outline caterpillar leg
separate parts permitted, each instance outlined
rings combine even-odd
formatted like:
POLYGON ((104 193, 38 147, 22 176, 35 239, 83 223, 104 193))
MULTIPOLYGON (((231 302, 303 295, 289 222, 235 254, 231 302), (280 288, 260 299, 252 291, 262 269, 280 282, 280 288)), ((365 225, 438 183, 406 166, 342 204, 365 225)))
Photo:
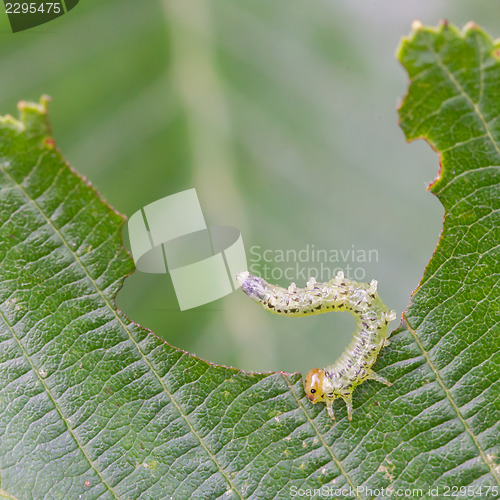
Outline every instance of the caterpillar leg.
POLYGON ((393 384, 372 370, 368 378, 368 379, 372 379, 385 384, 389 386, 392 386, 393 384))
POLYGON ((348 416, 349 421, 352 421, 352 415, 353 411, 352 402, 352 395, 348 394, 350 395, 345 396, 341 396, 345 403, 346 403, 348 416))
POLYGON ((328 413, 332 420, 335 421, 335 418, 332 406, 333 402, 334 401, 328 401, 327 403, 327 407, 328 413))

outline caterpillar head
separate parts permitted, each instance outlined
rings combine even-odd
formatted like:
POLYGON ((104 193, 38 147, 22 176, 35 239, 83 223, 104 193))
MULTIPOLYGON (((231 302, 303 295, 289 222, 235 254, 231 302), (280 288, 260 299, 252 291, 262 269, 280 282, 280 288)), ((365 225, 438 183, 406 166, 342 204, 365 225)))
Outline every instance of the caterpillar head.
POLYGON ((309 370, 306 376, 305 381, 305 389, 306 395, 310 402, 314 404, 320 402, 325 402, 325 392, 324 388, 325 374, 324 370, 316 368, 309 370))

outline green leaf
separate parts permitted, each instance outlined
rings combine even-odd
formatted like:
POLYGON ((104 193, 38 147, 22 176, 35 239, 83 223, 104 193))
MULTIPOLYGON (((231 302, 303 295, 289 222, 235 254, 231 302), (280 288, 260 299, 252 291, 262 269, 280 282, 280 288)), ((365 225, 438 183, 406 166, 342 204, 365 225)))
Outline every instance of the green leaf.
POLYGON ((20 121, 7 116, 0 121, 0 366, 0 493, 9 498, 226 498, 290 498, 298 488, 332 487, 333 497, 365 499, 384 495, 375 489, 421 488, 430 499, 429 487, 460 486, 482 487, 484 498, 497 498, 498 492, 484 488, 498 484, 498 315, 498 230, 499 108, 500 68, 497 45, 473 25, 461 34, 446 24, 437 29, 419 28, 402 44, 399 56, 410 75, 410 89, 401 108, 401 124, 408 138, 425 137, 441 155, 442 172, 432 187, 446 209, 441 240, 399 328, 377 362, 376 371, 395 383, 391 388, 369 381, 354 393, 354 420, 349 424, 343 404, 335 405, 338 423, 333 425, 323 405, 312 406, 305 398, 300 374, 254 374, 214 365, 172 347, 128 319, 114 307, 113 299, 133 265, 118 236, 124 219, 101 200, 93 188, 68 167, 54 145, 47 125, 45 100, 40 105, 22 103, 20 121))
MULTIPOLYGON (((400 109, 401 125, 408 140, 423 137, 440 154, 441 172, 429 190, 437 196, 445 208, 443 231, 437 248, 404 316, 405 324, 398 336, 411 336, 416 358, 424 361, 419 374, 426 383, 421 389, 426 406, 419 418, 427 424, 414 439, 424 444, 401 475, 410 483, 413 476, 422 482, 450 485, 500 485, 499 431, 500 345, 499 339, 500 307, 498 249, 500 238, 499 214, 500 206, 500 46, 471 22, 461 33, 453 26, 443 23, 436 29, 417 27, 410 37, 402 43, 398 56, 410 75, 409 91, 400 109)), ((498 498, 498 491, 486 493, 486 498, 498 498)))

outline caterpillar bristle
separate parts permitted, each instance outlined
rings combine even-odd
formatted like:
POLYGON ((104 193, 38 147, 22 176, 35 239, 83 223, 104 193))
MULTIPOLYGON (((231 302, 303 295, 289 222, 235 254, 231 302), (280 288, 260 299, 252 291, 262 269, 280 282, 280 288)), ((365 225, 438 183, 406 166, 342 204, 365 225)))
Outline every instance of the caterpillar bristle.
POLYGON ((306 284, 306 287, 310 290, 314 289, 314 287, 317 282, 315 278, 314 277, 310 277, 306 284))

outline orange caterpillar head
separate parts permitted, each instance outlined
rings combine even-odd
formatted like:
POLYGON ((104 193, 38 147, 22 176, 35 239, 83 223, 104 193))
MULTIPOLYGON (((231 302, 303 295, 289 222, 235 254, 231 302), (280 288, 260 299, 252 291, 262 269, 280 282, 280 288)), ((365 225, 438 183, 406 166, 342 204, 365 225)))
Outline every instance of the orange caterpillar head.
POLYGON ((324 387, 325 375, 324 370, 316 368, 310 370, 307 374, 305 380, 305 389, 306 395, 310 402, 314 404, 320 402, 325 401, 325 394, 324 387))

